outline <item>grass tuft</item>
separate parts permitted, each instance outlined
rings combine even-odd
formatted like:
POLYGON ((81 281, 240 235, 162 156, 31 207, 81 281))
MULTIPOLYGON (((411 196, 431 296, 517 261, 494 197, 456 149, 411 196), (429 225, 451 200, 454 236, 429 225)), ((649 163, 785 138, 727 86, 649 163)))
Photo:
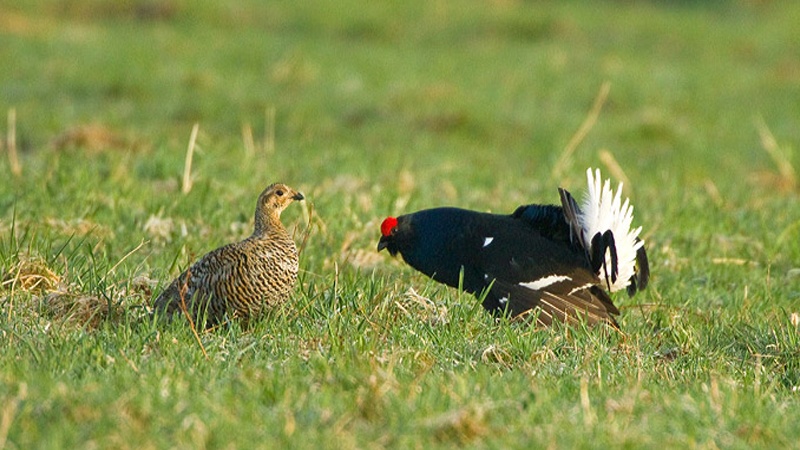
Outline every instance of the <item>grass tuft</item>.
POLYGON ((11 264, 6 267, 2 275, 2 287, 12 295, 16 293, 28 293, 41 294, 55 291, 63 282, 63 278, 53 270, 42 257, 19 254, 11 264))
POLYGON ((112 150, 126 150, 134 147, 122 136, 108 127, 98 123, 84 125, 71 128, 63 132, 54 138, 51 144, 54 149, 61 151, 71 149, 82 149, 92 153, 97 153, 112 150))
POLYGON ((486 415, 485 407, 481 405, 474 405, 470 404, 454 411, 450 411, 425 421, 424 426, 440 443, 450 443, 460 445, 466 445, 478 441, 489 432, 486 415))
POLYGON ((105 321, 120 315, 121 307, 115 313, 110 306, 110 302, 95 296, 59 290, 48 294, 41 298, 41 308, 46 316, 62 325, 70 325, 85 329, 96 329, 105 321))

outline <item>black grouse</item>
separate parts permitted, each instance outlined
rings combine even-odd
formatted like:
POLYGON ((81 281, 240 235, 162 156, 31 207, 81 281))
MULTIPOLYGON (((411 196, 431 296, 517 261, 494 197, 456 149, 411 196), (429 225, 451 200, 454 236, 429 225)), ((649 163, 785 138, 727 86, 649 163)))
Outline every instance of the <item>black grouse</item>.
POLYGON ((205 317, 207 327, 220 323, 226 315, 238 318, 251 318, 259 315, 267 309, 286 301, 296 282, 298 269, 298 256, 295 243, 282 224, 280 218, 281 213, 291 202, 305 199, 302 194, 282 183, 276 183, 267 187, 259 196, 255 211, 254 233, 242 241, 225 245, 206 254, 170 283, 154 302, 154 310, 164 315, 172 315, 185 309, 197 321, 205 317))
POLYGON ((522 205, 509 215, 484 213, 449 207, 436 208, 384 219, 377 251, 385 249, 393 256, 400 253, 407 264, 435 280, 485 298, 482 305, 490 312, 515 316, 534 313, 538 323, 548 326, 555 322, 580 323, 608 323, 618 328, 614 316, 619 314, 608 293, 624 289, 631 295, 646 287, 649 277, 649 268, 644 243, 639 237, 641 227, 632 230, 633 208, 628 199, 621 200, 622 182, 615 193, 608 180, 601 184, 600 171, 587 171, 588 191, 580 207, 568 191, 560 188, 561 205, 522 205))

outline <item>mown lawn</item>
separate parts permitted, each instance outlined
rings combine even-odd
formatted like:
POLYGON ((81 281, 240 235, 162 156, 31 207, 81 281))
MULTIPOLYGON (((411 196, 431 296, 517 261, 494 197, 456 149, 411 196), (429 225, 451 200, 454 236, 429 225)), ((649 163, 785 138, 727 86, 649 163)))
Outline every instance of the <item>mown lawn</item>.
POLYGON ((800 3, 788 1, 564 2, 229 2, 166 0, 6 0, 0 7, 0 126, 0 281, 0 448, 432 448, 460 446, 499 448, 780 448, 800 443, 800 215, 797 149, 800 145, 800 3), (558 185, 580 193, 589 165, 625 183, 647 243, 653 277, 650 288, 633 298, 618 296, 623 334, 601 329, 538 329, 488 316, 473 297, 436 284, 375 249, 383 217, 446 204, 501 213, 524 203, 556 203, 558 185), (236 324, 196 337, 185 323, 155 324, 146 319, 150 297, 199 254, 250 234, 255 199, 267 184, 279 180, 303 191, 309 201, 286 209, 284 222, 302 245, 300 281, 291 303, 246 328, 236 324), (200 124, 189 193, 182 193, 187 144, 194 123, 200 124), (18 151, 19 173, 11 164, 10 147, 18 151))

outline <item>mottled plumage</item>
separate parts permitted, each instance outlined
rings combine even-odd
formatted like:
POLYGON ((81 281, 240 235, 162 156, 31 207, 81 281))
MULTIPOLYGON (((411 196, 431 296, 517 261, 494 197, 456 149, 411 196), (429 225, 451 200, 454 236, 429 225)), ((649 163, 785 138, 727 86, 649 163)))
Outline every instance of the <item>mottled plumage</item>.
POLYGON ((285 302, 296 281, 298 269, 298 257, 295 243, 280 221, 280 214, 292 201, 304 199, 302 194, 283 184, 277 183, 266 188, 259 197, 255 212, 255 225, 253 234, 242 241, 226 245, 207 253, 174 280, 155 301, 154 308, 157 313, 169 316, 182 310, 183 302, 195 321, 205 317, 207 327, 219 323, 225 315, 248 318, 259 315, 266 307, 285 302))

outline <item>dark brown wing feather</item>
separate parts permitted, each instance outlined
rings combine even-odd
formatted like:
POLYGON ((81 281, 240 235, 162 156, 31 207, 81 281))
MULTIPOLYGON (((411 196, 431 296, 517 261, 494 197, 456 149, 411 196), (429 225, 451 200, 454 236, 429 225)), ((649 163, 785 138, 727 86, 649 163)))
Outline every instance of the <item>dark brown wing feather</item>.
POLYGON ((492 288, 498 292, 508 293, 508 310, 515 317, 538 308, 540 312, 537 321, 544 325, 549 325, 554 321, 565 321, 571 323, 578 323, 583 321, 590 325, 605 322, 619 328, 614 316, 620 313, 607 293, 596 285, 597 280, 587 271, 583 274, 572 273, 569 280, 556 283, 540 289, 533 289, 517 284, 508 283, 501 280, 496 280, 492 288))

